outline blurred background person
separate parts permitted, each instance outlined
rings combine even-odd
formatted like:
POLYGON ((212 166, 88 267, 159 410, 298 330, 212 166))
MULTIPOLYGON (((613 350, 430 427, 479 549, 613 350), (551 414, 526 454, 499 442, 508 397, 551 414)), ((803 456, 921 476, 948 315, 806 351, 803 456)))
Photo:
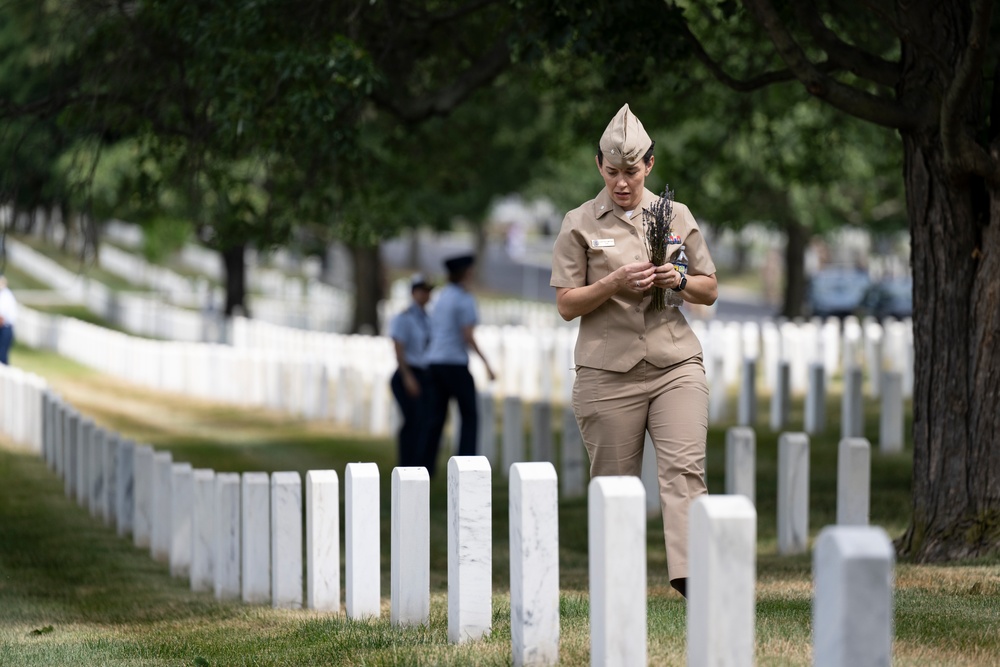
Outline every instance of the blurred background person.
POLYGON ((432 285, 419 273, 411 277, 411 291, 412 301, 409 307, 397 315, 390 323, 389 334, 393 341, 398 367, 391 379, 390 386, 401 411, 403 422, 398 433, 398 460, 400 466, 420 465, 419 453, 428 407, 430 377, 427 370, 425 358, 430 342, 430 323, 426 308, 431 296, 432 285))
POLYGON ((14 327, 16 322, 18 310, 16 299, 7 284, 5 276, 0 276, 0 364, 9 365, 9 353, 14 341, 14 327))
POLYGON ((448 283, 442 287, 430 317, 431 327, 431 341, 426 357, 431 379, 431 386, 428 421, 422 444, 422 463, 433 477, 450 399, 454 398, 457 402, 461 421, 458 456, 475 456, 477 448, 478 416, 475 382, 468 368, 470 349, 482 359, 491 381, 496 377, 476 343, 473 330, 478 322, 478 313, 475 299, 469 290, 474 274, 475 255, 467 254, 447 259, 444 263, 448 274, 448 283))

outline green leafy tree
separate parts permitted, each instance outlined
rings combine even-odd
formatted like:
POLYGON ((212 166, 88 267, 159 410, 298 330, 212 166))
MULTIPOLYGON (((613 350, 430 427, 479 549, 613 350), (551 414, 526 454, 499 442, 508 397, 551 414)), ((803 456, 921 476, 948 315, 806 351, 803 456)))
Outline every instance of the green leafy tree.
MULTIPOLYGON (((44 5, 49 20, 60 26, 71 57, 39 74, 62 83, 57 95, 2 107, 8 115, 55 114, 79 137, 95 138, 103 145, 133 137, 156 168, 145 173, 141 191, 158 203, 157 188, 184 194, 201 238, 221 251, 232 276, 242 274, 242 245, 284 242, 294 227, 302 224, 348 241, 356 249, 355 266, 377 267, 375 242, 384 235, 384 218, 370 218, 368 202, 386 200, 385 189, 373 185, 390 164, 385 160, 400 133, 447 114, 509 66, 512 23, 508 4, 495 0, 426 4, 308 1, 292 5, 274 0, 146 0, 125 5, 87 0, 76 0, 57 6, 44 5), (263 165, 263 176, 250 183, 240 177, 248 160, 263 165), (232 192, 248 188, 264 193, 264 206, 248 205, 252 199, 232 192)), ((377 268, 359 281, 355 327, 377 327, 374 305, 378 297, 377 268)), ((228 304, 242 303, 241 282, 230 278, 228 304)))
POLYGON ((73 137, 60 125, 58 115, 52 112, 50 102, 63 81, 49 76, 50 71, 59 64, 66 62, 68 50, 61 45, 47 14, 32 3, 5 3, 0 9, 0 117, 6 117, 6 121, 0 125, 0 202, 9 206, 14 214, 10 220, 26 219, 31 226, 38 208, 61 212, 64 221, 69 219, 70 187, 64 175, 57 167, 60 156, 72 145, 73 137))

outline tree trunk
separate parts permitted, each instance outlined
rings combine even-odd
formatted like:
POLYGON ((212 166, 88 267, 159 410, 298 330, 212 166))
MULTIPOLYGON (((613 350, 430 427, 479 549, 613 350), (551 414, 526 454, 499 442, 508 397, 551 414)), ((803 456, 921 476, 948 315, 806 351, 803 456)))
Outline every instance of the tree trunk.
POLYGON ((351 244, 349 248, 351 253, 355 293, 352 332, 375 336, 381 331, 378 315, 378 302, 384 297, 383 273, 379 245, 372 246, 351 244))
POLYGON ((785 226, 786 236, 786 244, 784 257, 785 271, 784 300, 782 308, 782 315, 788 318, 794 318, 801 315, 806 290, 805 269, 805 251, 809 236, 808 232, 804 226, 796 221, 792 220, 785 226))
POLYGON ((1000 192, 986 190, 981 179, 949 177, 937 132, 924 136, 904 135, 906 192, 912 243, 915 367, 913 410, 913 513, 911 526, 898 543, 901 554, 911 556, 920 562, 954 560, 1000 552, 1000 371, 1000 192))
POLYGON ((250 318, 250 311, 246 304, 246 281, 245 242, 227 247, 220 251, 224 265, 226 286, 224 315, 228 318, 238 314, 250 318))

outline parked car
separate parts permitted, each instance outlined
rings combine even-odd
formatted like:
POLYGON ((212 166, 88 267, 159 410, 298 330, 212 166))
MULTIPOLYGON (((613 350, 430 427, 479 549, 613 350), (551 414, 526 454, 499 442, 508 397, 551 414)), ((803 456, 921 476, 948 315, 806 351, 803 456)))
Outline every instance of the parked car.
POLYGON ((881 320, 887 317, 902 319, 912 316, 912 277, 886 279, 872 284, 866 291, 859 308, 859 315, 871 315, 881 320))
POLYGON ((810 315, 821 317, 843 317, 854 314, 858 311, 867 290, 871 284, 868 274, 860 269, 850 268, 827 268, 819 271, 813 275, 807 288, 807 309, 810 315))

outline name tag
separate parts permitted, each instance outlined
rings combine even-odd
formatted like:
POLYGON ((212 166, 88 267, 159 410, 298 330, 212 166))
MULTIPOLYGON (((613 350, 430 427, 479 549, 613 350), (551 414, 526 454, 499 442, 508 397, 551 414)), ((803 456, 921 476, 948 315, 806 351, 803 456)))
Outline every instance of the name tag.
POLYGON ((593 248, 615 247, 615 240, 612 238, 608 239, 593 239, 591 243, 593 248))

